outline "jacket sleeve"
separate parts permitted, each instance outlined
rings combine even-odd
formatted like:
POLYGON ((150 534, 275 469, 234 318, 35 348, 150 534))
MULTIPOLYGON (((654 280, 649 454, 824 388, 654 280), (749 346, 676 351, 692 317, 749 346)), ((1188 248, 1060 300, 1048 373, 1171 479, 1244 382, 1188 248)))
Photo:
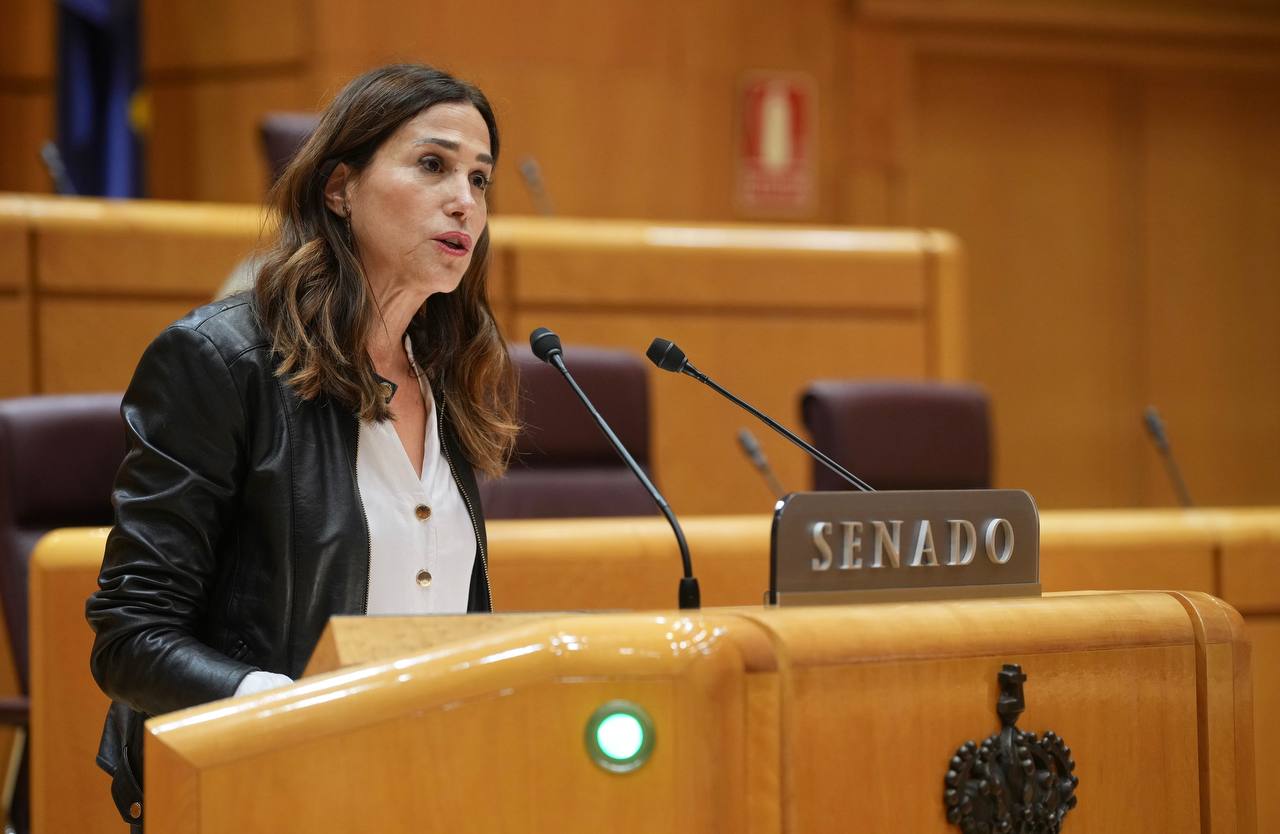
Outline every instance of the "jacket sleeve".
POLYGON ((85 614, 96 635, 90 663, 95 680, 108 696, 150 716, 230 696, 253 667, 233 660, 199 640, 195 633, 211 602, 219 539, 231 526, 243 476, 244 416, 241 399, 225 362, 207 336, 191 328, 177 325, 166 330, 146 349, 122 402, 128 449, 114 486, 115 524, 107 540, 98 591, 89 598, 85 614))

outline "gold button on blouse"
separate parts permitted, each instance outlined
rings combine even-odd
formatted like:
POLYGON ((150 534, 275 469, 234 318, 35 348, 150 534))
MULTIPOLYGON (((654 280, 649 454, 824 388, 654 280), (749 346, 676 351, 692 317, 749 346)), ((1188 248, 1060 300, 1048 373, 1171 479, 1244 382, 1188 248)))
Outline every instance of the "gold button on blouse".
POLYGON ((415 514, 418 519, 424 521, 430 518, 432 511, 428 505, 420 504, 415 509, 415 514))
POLYGON ((129 814, 131 819, 139 819, 142 814, 142 807, 140 802, 133 802, 129 808, 129 814))
POLYGON ((422 569, 417 572, 416 577, 417 584, 421 587, 426 588, 430 586, 432 581, 432 577, 429 571, 422 569))

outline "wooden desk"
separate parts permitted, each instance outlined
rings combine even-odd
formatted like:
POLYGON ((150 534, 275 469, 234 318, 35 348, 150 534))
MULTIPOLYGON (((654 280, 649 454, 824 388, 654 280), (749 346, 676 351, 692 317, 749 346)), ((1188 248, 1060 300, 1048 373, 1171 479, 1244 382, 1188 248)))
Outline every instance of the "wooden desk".
POLYGON ((384 643, 380 659, 337 669, 270 693, 206 705, 148 721, 147 826, 153 832, 309 832, 322 829, 400 831, 649 832, 947 832, 942 780, 957 746, 995 731, 995 678, 1003 663, 1018 662, 1029 677, 1020 729, 1058 732, 1074 751, 1080 802, 1066 824, 1083 831, 1255 832, 1249 660, 1235 612, 1207 594, 1141 593, 1053 595, 1037 598, 792 609, 727 609, 522 618, 468 636, 452 617, 439 624, 448 632, 404 654, 384 643), (606 773, 583 750, 583 732, 594 709, 619 698, 641 705, 651 716, 656 740, 650 762, 630 775, 606 773))
MULTIPOLYGON (((1044 513, 1042 517, 1042 578, 1047 591, 1168 586, 1213 593, 1239 605, 1253 649, 1255 698, 1258 716, 1280 715, 1280 509, 1253 510, 1044 513)), ((116 833, 120 826, 108 799, 106 778, 92 762, 107 702, 90 678, 87 659, 92 637, 83 619, 83 599, 94 590, 106 531, 59 531, 40 542, 31 565, 33 737, 32 788, 38 830, 116 833)), ((670 608, 675 602, 680 559, 664 519, 643 518, 489 523, 495 604, 502 611, 670 608)), ((707 606, 757 605, 767 585, 768 516, 690 517, 683 520, 707 606)), ((1258 792, 1259 831, 1280 833, 1280 795, 1263 784, 1258 792)), ((1280 725, 1259 719, 1254 727, 1256 749, 1265 751, 1280 745, 1280 725)))

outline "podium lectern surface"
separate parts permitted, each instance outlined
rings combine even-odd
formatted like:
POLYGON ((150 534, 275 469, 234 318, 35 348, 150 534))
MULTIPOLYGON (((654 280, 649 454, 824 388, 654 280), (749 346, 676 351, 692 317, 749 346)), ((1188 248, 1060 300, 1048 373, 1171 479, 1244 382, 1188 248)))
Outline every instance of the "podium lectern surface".
POLYGON ((342 668, 260 696, 229 700, 153 719, 148 726, 148 832, 298 831, 609 832, 952 832, 943 805, 944 776, 958 745, 996 733, 996 672, 1014 662, 1027 674, 1021 730, 1057 732, 1070 746, 1076 762, 1078 807, 1067 816, 1065 831, 1254 832, 1249 655, 1234 611, 1209 595, 1143 592, 1067 594, 1028 599, 893 604, 830 608, 563 615, 485 622, 480 617, 342 622, 340 629, 395 632, 394 656, 343 667, 377 641, 339 638, 326 663, 342 668), (641 706, 651 719, 655 740, 648 763, 628 773, 606 772, 589 757, 583 733, 596 708, 618 699, 641 706))

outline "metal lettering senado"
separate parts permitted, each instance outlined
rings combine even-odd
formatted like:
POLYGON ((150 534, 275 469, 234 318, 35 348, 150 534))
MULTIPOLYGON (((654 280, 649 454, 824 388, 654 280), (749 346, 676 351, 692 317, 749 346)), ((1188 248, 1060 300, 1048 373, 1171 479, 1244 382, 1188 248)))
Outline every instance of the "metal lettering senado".
POLYGON ((1012 523, 1006 518, 990 518, 977 525, 966 519, 948 519, 936 528, 930 520, 924 519, 907 524, 902 519, 819 521, 811 523, 810 533, 815 552, 811 560, 811 571, 878 569, 903 567, 903 553, 906 567, 958 567, 972 564, 980 544, 988 560, 995 565, 1007 565, 1015 554, 1015 538, 1012 523), (869 547, 870 555, 864 562, 863 553, 864 542, 869 547), (904 542, 901 537, 905 527, 910 538, 904 542))
MULTIPOLYGON (((837 523, 841 531, 840 540, 841 560, 839 566, 840 570, 862 569, 861 555, 863 523, 858 521, 843 521, 837 523)), ((824 571, 831 568, 834 557, 828 538, 833 534, 833 522, 817 522, 812 525, 811 532, 817 555, 812 558, 812 571, 824 571)), ((899 561, 898 535, 901 522, 892 522, 895 526, 892 536, 883 522, 875 522, 874 532, 875 550, 872 567, 881 567, 885 549, 889 551, 891 561, 896 567, 899 561), (885 538, 891 539, 886 547, 885 538)))

